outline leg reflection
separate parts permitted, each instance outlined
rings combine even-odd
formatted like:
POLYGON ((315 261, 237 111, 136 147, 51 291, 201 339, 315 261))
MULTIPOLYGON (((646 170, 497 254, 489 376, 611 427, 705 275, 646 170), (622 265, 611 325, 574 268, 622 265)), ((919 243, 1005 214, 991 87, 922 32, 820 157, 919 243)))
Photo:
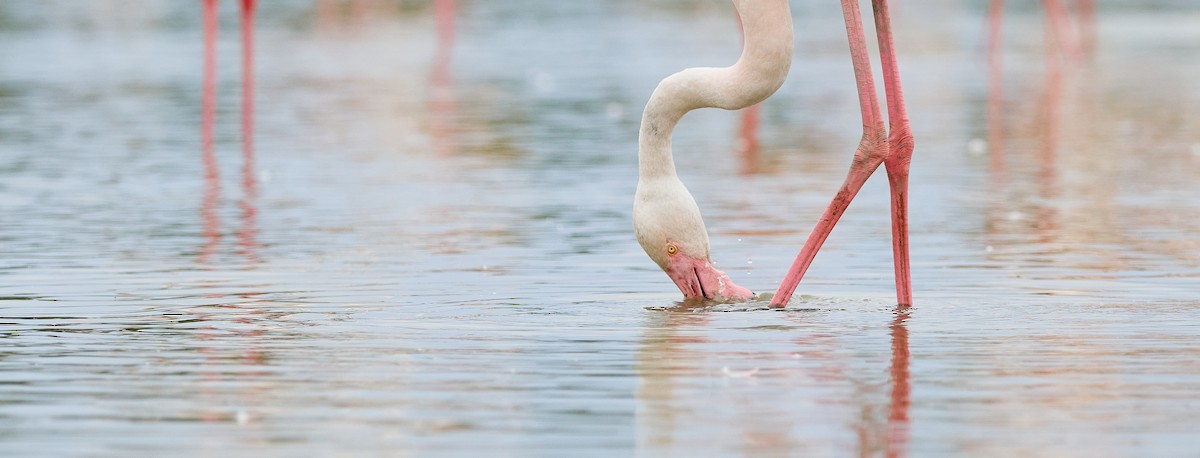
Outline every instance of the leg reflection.
POLYGON ((642 340, 642 346, 639 350, 636 368, 642 382, 636 392, 639 429, 646 433, 644 437, 639 433, 638 448, 644 450, 668 450, 675 446, 675 435, 680 426, 681 409, 676 406, 678 397, 675 391, 679 384, 678 378, 696 370, 688 362, 695 355, 689 355, 684 347, 690 343, 703 343, 703 337, 681 335, 681 329, 703 327, 709 321, 705 314, 668 311, 652 324, 642 340))
POLYGON ((895 320, 891 323, 892 355, 890 372, 891 384, 891 394, 888 420, 887 447, 887 453, 889 457, 900 457, 907 456, 908 446, 910 438, 910 384, 908 332, 906 323, 910 316, 910 308, 906 306, 899 306, 895 320))

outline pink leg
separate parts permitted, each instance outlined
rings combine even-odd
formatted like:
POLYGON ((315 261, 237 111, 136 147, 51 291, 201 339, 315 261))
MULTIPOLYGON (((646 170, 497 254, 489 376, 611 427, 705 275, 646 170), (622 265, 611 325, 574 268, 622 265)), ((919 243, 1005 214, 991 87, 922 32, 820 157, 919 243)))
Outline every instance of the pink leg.
POLYGON ((242 68, 243 72, 242 89, 242 141, 244 161, 243 166, 243 185, 252 193, 255 187, 255 180, 251 172, 254 167, 254 54, 254 44, 255 12, 257 0, 241 0, 242 26, 242 68))
MULTIPOLYGON (((1044 126, 1045 134, 1041 151, 1040 170, 1038 180, 1041 193, 1043 197, 1050 198, 1054 197, 1055 192, 1058 134, 1060 123, 1059 115, 1063 77, 1063 65, 1058 54, 1069 51, 1063 50, 1063 31, 1059 29, 1060 24, 1055 24, 1054 14, 1049 14, 1047 18, 1047 31, 1058 39, 1051 39, 1047 38, 1044 50, 1045 71, 1044 126)), ((1052 228, 1054 218, 1048 217, 1042 222, 1052 228)), ((1047 0, 1047 9, 1051 8, 1049 0, 1047 0)))
POLYGON ((1095 51, 1096 39, 1096 7, 1095 0, 1076 0, 1076 6, 1078 13, 1080 26, 1080 46, 1085 58, 1091 58, 1095 51))
POLYGON ((1002 173, 1006 167, 1003 151, 1003 98, 1002 32, 1004 0, 991 0, 989 8, 988 69, 987 135, 987 150, 991 170, 998 174, 1002 173))
POLYGON ((760 142, 758 137, 761 103, 742 110, 742 115, 740 123, 738 152, 741 164, 739 168, 739 173, 745 175, 754 174, 757 170, 758 154, 760 146, 760 142))
POLYGON ((220 242, 220 222, 216 209, 220 195, 220 177, 214 150, 215 102, 216 93, 215 62, 215 44, 217 29, 217 0, 204 0, 202 4, 203 14, 203 57, 201 119, 201 145, 205 182, 205 189, 202 200, 200 212, 203 225, 202 232, 206 242, 199 249, 198 261, 206 264, 220 242))
POLYGON ((1076 36, 1071 27, 1070 20, 1070 13, 1069 9, 1065 3, 1059 0, 1043 0, 1050 26, 1056 40, 1060 45, 1069 62, 1074 63, 1079 62, 1083 56, 1076 36))
POLYGON ((430 129, 433 142, 433 147, 437 154, 442 156, 453 155, 455 151, 454 136, 456 128, 453 121, 455 109, 454 90, 451 70, 455 33, 455 0, 434 0, 434 11, 437 41, 433 59, 430 78, 431 88, 428 106, 430 117, 430 129))
MULTIPOLYGON (((760 145, 758 136, 759 114, 763 103, 759 103, 741 110, 742 115, 740 124, 738 153, 741 163, 738 173, 747 175, 755 173, 757 168, 757 157, 760 145)), ((744 27, 740 15, 736 15, 739 31, 742 35, 744 45, 744 27)))
POLYGON ((786 275, 771 302, 771 307, 782 307, 786 305, 810 264, 832 229, 868 177, 875 171, 888 155, 887 135, 876 95, 859 8, 857 0, 842 0, 842 4, 859 98, 864 130, 863 136, 857 149, 848 176, 815 227, 786 275))
POLYGON ((454 39, 454 30, 455 0, 435 0, 435 14, 437 37, 438 39, 437 44, 438 50, 436 55, 440 57, 449 51, 443 51, 443 48, 448 49, 452 47, 454 39))
POLYGON ((914 143, 903 98, 886 0, 873 0, 873 4, 889 117, 888 155, 884 162, 888 174, 891 191, 893 242, 896 286, 898 305, 912 305, 907 218, 907 199, 909 170, 914 143))
POLYGON ((257 233, 257 208, 255 203, 257 196, 257 185, 255 175, 254 132, 254 39, 256 0, 241 0, 242 26, 242 67, 243 72, 242 91, 242 148, 243 152, 242 181, 244 196, 240 203, 243 224, 239 234, 240 251, 252 261, 257 261, 257 251, 259 245, 256 239, 257 233))
POLYGON ((204 0, 202 5, 203 9, 203 16, 204 34, 202 86, 201 140, 206 176, 215 178, 217 174, 213 145, 215 120, 215 53, 217 26, 217 0, 204 0))

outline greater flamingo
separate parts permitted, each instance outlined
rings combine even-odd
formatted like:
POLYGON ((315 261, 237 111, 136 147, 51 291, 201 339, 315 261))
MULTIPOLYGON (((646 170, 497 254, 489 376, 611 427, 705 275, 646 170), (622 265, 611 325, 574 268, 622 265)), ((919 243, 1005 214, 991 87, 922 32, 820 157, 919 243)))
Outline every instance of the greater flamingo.
POLYGON ((636 237, 645 251, 671 278, 687 298, 704 298, 720 300, 745 300, 753 297, 750 291, 733 283, 727 275, 715 268, 710 259, 708 237, 697 203, 675 173, 671 147, 671 133, 677 123, 687 111, 704 107, 717 107, 730 110, 739 109, 758 103, 772 94, 782 85, 789 69, 793 47, 792 22, 787 0, 736 0, 734 4, 743 22, 744 40, 742 56, 733 66, 721 68, 689 68, 665 78, 653 92, 644 110, 639 135, 639 178, 633 206, 633 220, 636 237))
MULTIPOLYGON (((725 68, 691 68, 669 76, 658 85, 646 106, 639 135, 639 178, 633 213, 635 233, 642 247, 676 284, 686 297, 725 300, 747 300, 753 293, 732 283, 728 276, 715 268, 710 260, 708 238, 697 204, 676 175, 671 153, 670 134, 676 123, 688 111, 703 107, 738 109, 760 102, 780 87, 790 67, 793 35, 787 0, 734 0, 734 4, 743 22, 744 43, 742 56, 733 66, 725 68)), ((857 0, 841 0, 860 103, 864 131, 847 178, 813 230, 772 299, 772 307, 784 307, 821 246, 863 183, 882 164, 886 167, 891 188, 893 241, 898 304, 912 304, 907 233, 907 182, 913 142, 901 91, 886 0, 873 0, 888 109, 889 129, 885 127, 875 89, 857 0)))

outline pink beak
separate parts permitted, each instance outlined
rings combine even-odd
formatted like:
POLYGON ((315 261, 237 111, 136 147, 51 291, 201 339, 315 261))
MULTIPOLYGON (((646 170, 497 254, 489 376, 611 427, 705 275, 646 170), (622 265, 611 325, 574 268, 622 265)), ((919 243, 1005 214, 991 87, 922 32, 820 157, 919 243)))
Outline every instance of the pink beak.
POLYGON ((731 279, 723 272, 715 268, 709 260, 693 258, 680 253, 670 258, 666 272, 679 288, 686 298, 705 298, 720 301, 745 301, 753 298, 753 293, 749 290, 733 283, 731 279))

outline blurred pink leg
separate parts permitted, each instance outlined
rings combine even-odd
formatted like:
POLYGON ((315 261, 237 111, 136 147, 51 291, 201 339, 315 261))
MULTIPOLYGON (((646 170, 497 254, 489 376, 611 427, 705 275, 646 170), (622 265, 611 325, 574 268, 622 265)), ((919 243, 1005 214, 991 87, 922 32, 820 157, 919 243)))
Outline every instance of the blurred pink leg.
POLYGON ((456 110, 452 77, 452 65, 455 34, 455 0, 434 0, 434 10, 437 41, 433 61, 431 75, 431 89, 428 104, 430 115, 430 128, 434 151, 439 155, 453 155, 456 148, 454 137, 456 129, 454 121, 456 110))
POLYGON ((1094 54, 1096 43, 1096 7, 1095 0, 1076 0, 1076 5, 1079 19, 1081 50, 1085 58, 1090 59, 1094 54))
POLYGON ((1069 62, 1076 63, 1082 59, 1082 54, 1077 35, 1073 31, 1070 22, 1070 11, 1066 4, 1060 0, 1043 0, 1050 26, 1056 40, 1060 45, 1069 62))
POLYGON ((742 110, 740 123, 738 153, 740 160, 739 173, 745 175, 752 174, 757 171, 758 154, 760 146, 760 142, 758 137, 761 103, 742 110))
MULTIPOLYGON (((758 137, 760 110, 763 103, 759 103, 741 110, 739 135, 738 155, 741 163, 739 169, 739 174, 754 174, 757 170, 757 158, 760 144, 758 137)), ((739 31, 742 35, 744 45, 744 27, 740 15, 736 15, 739 31)))
POLYGON ((255 14, 257 0, 241 0, 242 25, 242 67, 243 72, 242 91, 242 146, 243 154, 242 181, 244 196, 240 203, 242 220, 242 227, 239 233, 240 251, 252 261, 257 261, 257 251, 259 245, 256 239, 257 233, 257 185, 255 175, 254 134, 254 49, 255 14))
POLYGON ((987 151, 990 167, 993 173, 1002 174, 1006 167, 1003 144, 1004 139, 1003 126, 1003 74, 1002 61, 1003 57, 1002 34, 1004 0, 991 0, 989 8, 988 67, 987 136, 987 151))
POLYGON ((204 0, 202 4, 203 16, 203 57, 201 119, 201 144, 205 186, 200 212, 202 223, 202 233, 205 240, 199 251, 198 261, 206 264, 220 242, 220 223, 216 209, 220 194, 219 171, 215 156, 214 141, 216 82, 215 77, 215 44, 217 29, 217 0, 204 0))
POLYGON ((206 171, 206 176, 216 178, 217 171, 213 149, 215 110, 215 44, 217 29, 217 0, 204 0, 202 4, 203 10, 203 55, 201 133, 202 153, 206 171))
POLYGON ((244 163, 243 164, 243 183, 246 188, 253 191, 255 187, 254 176, 250 173, 254 167, 254 37, 256 0, 241 0, 242 26, 242 68, 243 72, 242 89, 242 134, 244 163))

